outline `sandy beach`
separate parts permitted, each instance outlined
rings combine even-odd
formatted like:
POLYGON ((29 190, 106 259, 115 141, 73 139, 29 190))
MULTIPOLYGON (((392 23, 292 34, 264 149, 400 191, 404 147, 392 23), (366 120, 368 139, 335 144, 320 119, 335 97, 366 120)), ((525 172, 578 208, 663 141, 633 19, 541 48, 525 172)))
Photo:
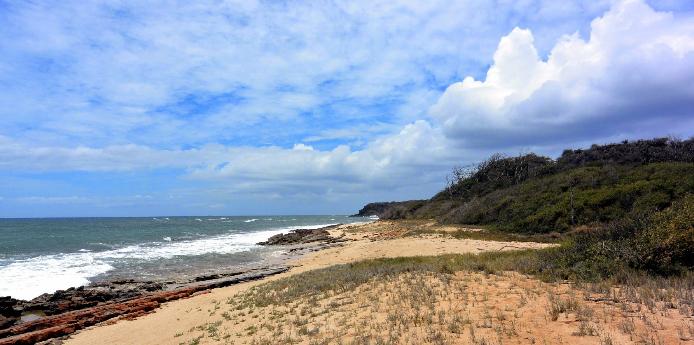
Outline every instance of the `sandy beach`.
POLYGON ((380 221, 371 224, 342 226, 330 231, 332 236, 349 238, 345 245, 307 254, 291 262, 293 267, 290 271, 261 280, 218 289, 190 298, 167 303, 151 314, 129 321, 112 321, 74 333, 64 344, 275 344, 279 343, 320 344, 339 343, 358 344, 375 343, 374 339, 393 344, 499 344, 503 343, 520 344, 636 344, 649 337, 662 344, 685 344, 690 342, 692 322, 686 313, 668 307, 646 306, 643 301, 635 303, 626 297, 609 300, 599 293, 561 283, 547 283, 516 273, 485 274, 481 272, 429 273, 403 273, 390 278, 370 281, 339 292, 295 297, 281 305, 268 305, 258 302, 259 296, 277 293, 263 288, 269 283, 275 283, 338 264, 347 264, 369 259, 485 252, 543 248, 552 245, 544 243, 488 241, 450 238, 446 234, 462 228, 420 222, 415 224, 418 229, 428 228, 429 234, 410 236, 413 223, 380 221))
MULTIPOLYGON (((409 228, 397 222, 387 221, 381 221, 373 223, 360 225, 344 225, 329 232, 335 237, 343 236, 350 240, 343 246, 307 254, 290 262, 293 268, 288 272, 270 277, 263 280, 239 284, 229 287, 212 290, 208 293, 190 298, 167 303, 153 313, 131 321, 125 320, 89 328, 71 336, 64 344, 181 344, 179 337, 172 337, 180 330, 187 330, 209 321, 210 317, 209 307, 219 301, 226 300, 255 286, 311 270, 368 259, 389 257, 420 256, 460 253, 476 253, 486 251, 540 248, 548 246, 547 244, 524 242, 503 242, 445 238, 441 235, 433 234, 414 237, 401 237, 409 228)), ((438 226, 431 222, 430 226, 444 233, 458 228, 449 226, 438 226)))
POLYGON ((536 345, 694 345, 694 0, 450 1, 0 1, 0 329, 0 345, 268 345, 277 344, 328 345, 536 345))

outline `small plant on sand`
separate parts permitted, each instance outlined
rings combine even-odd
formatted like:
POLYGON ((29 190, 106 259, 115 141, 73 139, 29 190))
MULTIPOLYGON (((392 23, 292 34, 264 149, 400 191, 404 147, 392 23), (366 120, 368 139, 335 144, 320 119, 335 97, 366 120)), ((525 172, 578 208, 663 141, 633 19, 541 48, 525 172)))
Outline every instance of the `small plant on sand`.
POLYGON ((619 329, 625 334, 630 335, 634 334, 636 327, 634 320, 630 317, 627 318, 619 323, 619 329))
POLYGON ((245 329, 247 335, 251 335, 255 334, 258 330, 258 329, 255 325, 251 325, 245 329))
POLYGON ((548 312, 551 321, 555 321, 559 319, 560 314, 577 310, 577 303, 574 298, 563 299, 556 296, 551 293, 548 298, 549 300, 548 312))
POLYGON ((201 340, 204 336, 202 335, 199 336, 192 339, 188 342, 188 345, 199 345, 201 340))
POLYGON ((614 345, 611 335, 608 334, 604 334, 604 335, 600 337, 600 345, 614 345))
POLYGON ((597 335, 597 331, 594 326, 587 321, 580 321, 578 330, 577 331, 573 333, 573 335, 580 336, 593 336, 597 335))

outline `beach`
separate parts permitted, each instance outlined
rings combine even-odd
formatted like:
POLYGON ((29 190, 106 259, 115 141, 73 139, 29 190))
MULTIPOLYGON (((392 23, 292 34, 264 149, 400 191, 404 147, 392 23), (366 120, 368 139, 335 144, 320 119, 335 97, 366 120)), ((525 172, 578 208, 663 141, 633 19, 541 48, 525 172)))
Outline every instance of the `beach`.
POLYGON ((334 237, 346 236, 350 241, 343 246, 310 253, 290 261, 291 268, 288 272, 268 277, 263 280, 255 281, 212 290, 206 294, 166 304, 154 313, 132 321, 124 321, 83 331, 71 337, 65 344, 123 344, 135 342, 139 344, 178 344, 183 340, 173 336, 177 333, 168 330, 187 330, 210 321, 209 308, 219 301, 224 301, 255 286, 308 271, 328 267, 332 265, 351 263, 366 259, 424 255, 435 255, 457 253, 475 253, 484 251, 507 250, 522 248, 542 248, 548 244, 513 242, 502 242, 471 240, 449 240, 437 235, 404 238, 397 232, 407 230, 398 227, 396 222, 378 222, 364 225, 344 225, 330 231, 334 237))
POLYGON ((256 268, 281 259, 282 249, 256 245, 274 235, 296 229, 313 229, 341 223, 368 222, 369 218, 337 216, 195 216, 189 217, 52 218, 40 219, 0 219, 0 233, 3 237, 0 247, 0 296, 10 296, 17 299, 30 300, 42 294, 94 283, 130 279, 161 282, 193 279, 199 276, 256 268))
POLYGON ((0 316, 0 345, 556 345, 694 345, 694 0, 512 1, 88 1, 0 1, 0 316))
POLYGON ((636 343, 646 334, 657 335, 663 344, 679 344, 689 319, 676 311, 664 314, 659 307, 646 308, 644 301, 634 302, 625 297, 604 298, 604 293, 565 283, 546 283, 532 277, 511 272, 462 271, 428 267, 460 255, 489 254, 546 248, 557 244, 522 241, 498 241, 451 237, 455 233, 484 231, 480 229, 438 224, 432 221, 379 221, 367 224, 347 224, 328 228, 331 238, 340 240, 329 245, 316 245, 286 260, 288 270, 259 279, 207 290, 170 302, 134 318, 114 318, 61 338, 58 343, 69 344, 274 344, 369 343, 379 339, 384 343, 403 344, 532 343, 565 344, 602 344, 607 340, 622 344, 636 343), (649 333, 649 323, 657 325, 655 333, 649 333), (396 273, 381 275, 394 267, 396 273), (410 266, 397 272, 402 263, 410 266))

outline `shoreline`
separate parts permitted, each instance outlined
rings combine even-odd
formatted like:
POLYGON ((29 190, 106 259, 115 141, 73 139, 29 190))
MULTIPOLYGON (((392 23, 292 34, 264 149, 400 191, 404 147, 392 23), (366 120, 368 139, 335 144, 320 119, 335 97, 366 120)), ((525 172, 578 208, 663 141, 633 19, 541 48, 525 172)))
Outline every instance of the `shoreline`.
POLYGON ((334 224, 364 221, 363 218, 348 218, 344 216, 276 216, 272 218, 255 219, 244 216, 213 218, 173 217, 168 220, 144 218, 96 218, 92 219, 68 218, 59 221, 45 220, 10 221, 2 224, 2 232, 8 238, 0 246, 3 255, 0 261, 0 296, 10 296, 16 299, 30 300, 44 294, 97 282, 131 279, 140 280, 171 280, 194 277, 203 274, 229 270, 263 261, 273 249, 254 245, 276 234, 302 228, 318 228, 334 224), (53 237, 57 238, 56 244, 48 240, 53 237))
MULTIPOLYGON (((44 294, 31 300, 14 299, 9 296, 0 298, 0 345, 9 344, 30 344, 47 341, 67 336, 87 327, 119 320, 131 320, 152 312, 159 308, 161 304, 210 292, 211 290, 262 279, 289 271, 292 267, 290 262, 308 253, 341 245, 342 240, 325 236, 312 238, 306 241, 300 236, 275 246, 283 253, 278 256, 265 256, 261 261, 250 264, 240 265, 233 269, 188 276, 175 279, 142 280, 134 279, 98 280, 86 285, 44 294)), ((328 234, 327 230, 342 225, 338 224, 314 228, 310 227, 290 230, 286 234, 299 233, 306 235, 319 234, 328 234)), ((269 246, 268 242, 261 242, 260 245, 269 246)), ((268 240, 285 234, 273 235, 268 240)))
MULTIPOLYGON (((292 244, 277 247, 287 251, 273 265, 247 271, 200 276, 186 283, 174 283, 155 291, 118 301, 99 303, 93 306, 21 323, 0 331, 0 345, 30 343, 48 340, 52 343, 65 341, 69 344, 85 337, 89 334, 121 325, 141 322, 155 316, 176 305, 181 306, 193 303, 198 299, 206 300, 246 290, 254 286, 311 270, 373 258, 446 254, 455 253, 478 253, 486 251, 540 248, 550 245, 531 242, 509 242, 442 238, 443 234, 451 230, 451 226, 438 226, 441 233, 412 237, 402 237, 413 228, 405 222, 380 221, 371 223, 348 224, 311 229, 311 233, 326 231, 329 237, 322 236, 318 242, 292 244), (14 334, 7 332, 14 329, 14 334)), ((415 229, 434 224, 417 222, 415 229)), ((150 343, 161 343, 159 339, 150 343)), ((115 339, 113 344, 122 343, 115 339)))
POLYGON ((640 344, 654 339, 660 344, 684 344, 694 339, 694 333, 687 326, 691 320, 689 281, 647 281, 624 285, 582 284, 563 280, 542 281, 537 276, 523 274, 506 264, 511 260, 522 265, 535 253, 523 249, 537 249, 559 245, 555 243, 518 242, 467 238, 500 238, 484 230, 454 225, 441 225, 431 221, 399 220, 357 225, 343 225, 329 230, 330 237, 344 240, 339 245, 298 255, 286 261, 288 270, 256 279, 186 295, 177 300, 145 301, 157 307, 130 318, 117 317, 87 327, 69 335, 38 343, 43 345, 132 344, 281 344, 375 343, 442 344, 494 343, 515 344, 541 343, 562 344, 640 344))
POLYGON ((342 245, 306 253, 290 259, 287 264, 292 267, 288 271, 253 281, 245 282, 218 289, 213 289, 206 293, 167 303, 152 313, 134 320, 110 322, 90 327, 71 335, 64 344, 125 344, 137 339, 137 344, 177 344, 181 343, 173 335, 153 334, 148 330, 161 328, 186 330, 195 327, 210 316, 209 305, 232 298, 237 294, 257 286, 306 272, 341 264, 346 264, 371 258, 393 258, 401 256, 419 256, 461 253, 480 253, 486 251, 543 248, 553 244, 526 242, 508 242, 445 238, 440 235, 428 235, 413 237, 402 237, 402 232, 406 232, 407 226, 399 232, 391 228, 400 226, 399 222, 380 221, 371 223, 355 225, 345 224, 329 231, 332 237, 347 239, 342 245))

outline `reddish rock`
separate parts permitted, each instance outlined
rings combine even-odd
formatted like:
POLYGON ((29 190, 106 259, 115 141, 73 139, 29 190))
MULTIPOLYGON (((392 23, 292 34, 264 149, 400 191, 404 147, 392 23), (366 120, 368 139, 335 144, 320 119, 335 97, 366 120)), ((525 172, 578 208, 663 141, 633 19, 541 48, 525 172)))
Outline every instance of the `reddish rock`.
POLYGON ((242 282, 260 279, 267 276, 285 272, 289 269, 287 266, 257 271, 207 281, 168 291, 151 292, 123 301, 112 301, 82 309, 44 317, 36 320, 23 323, 4 329, 0 329, 0 345, 19 344, 33 344, 42 341, 71 334, 80 329, 118 317, 122 319, 133 319, 151 312, 165 302, 192 296, 195 294, 215 288, 227 286, 242 282))

